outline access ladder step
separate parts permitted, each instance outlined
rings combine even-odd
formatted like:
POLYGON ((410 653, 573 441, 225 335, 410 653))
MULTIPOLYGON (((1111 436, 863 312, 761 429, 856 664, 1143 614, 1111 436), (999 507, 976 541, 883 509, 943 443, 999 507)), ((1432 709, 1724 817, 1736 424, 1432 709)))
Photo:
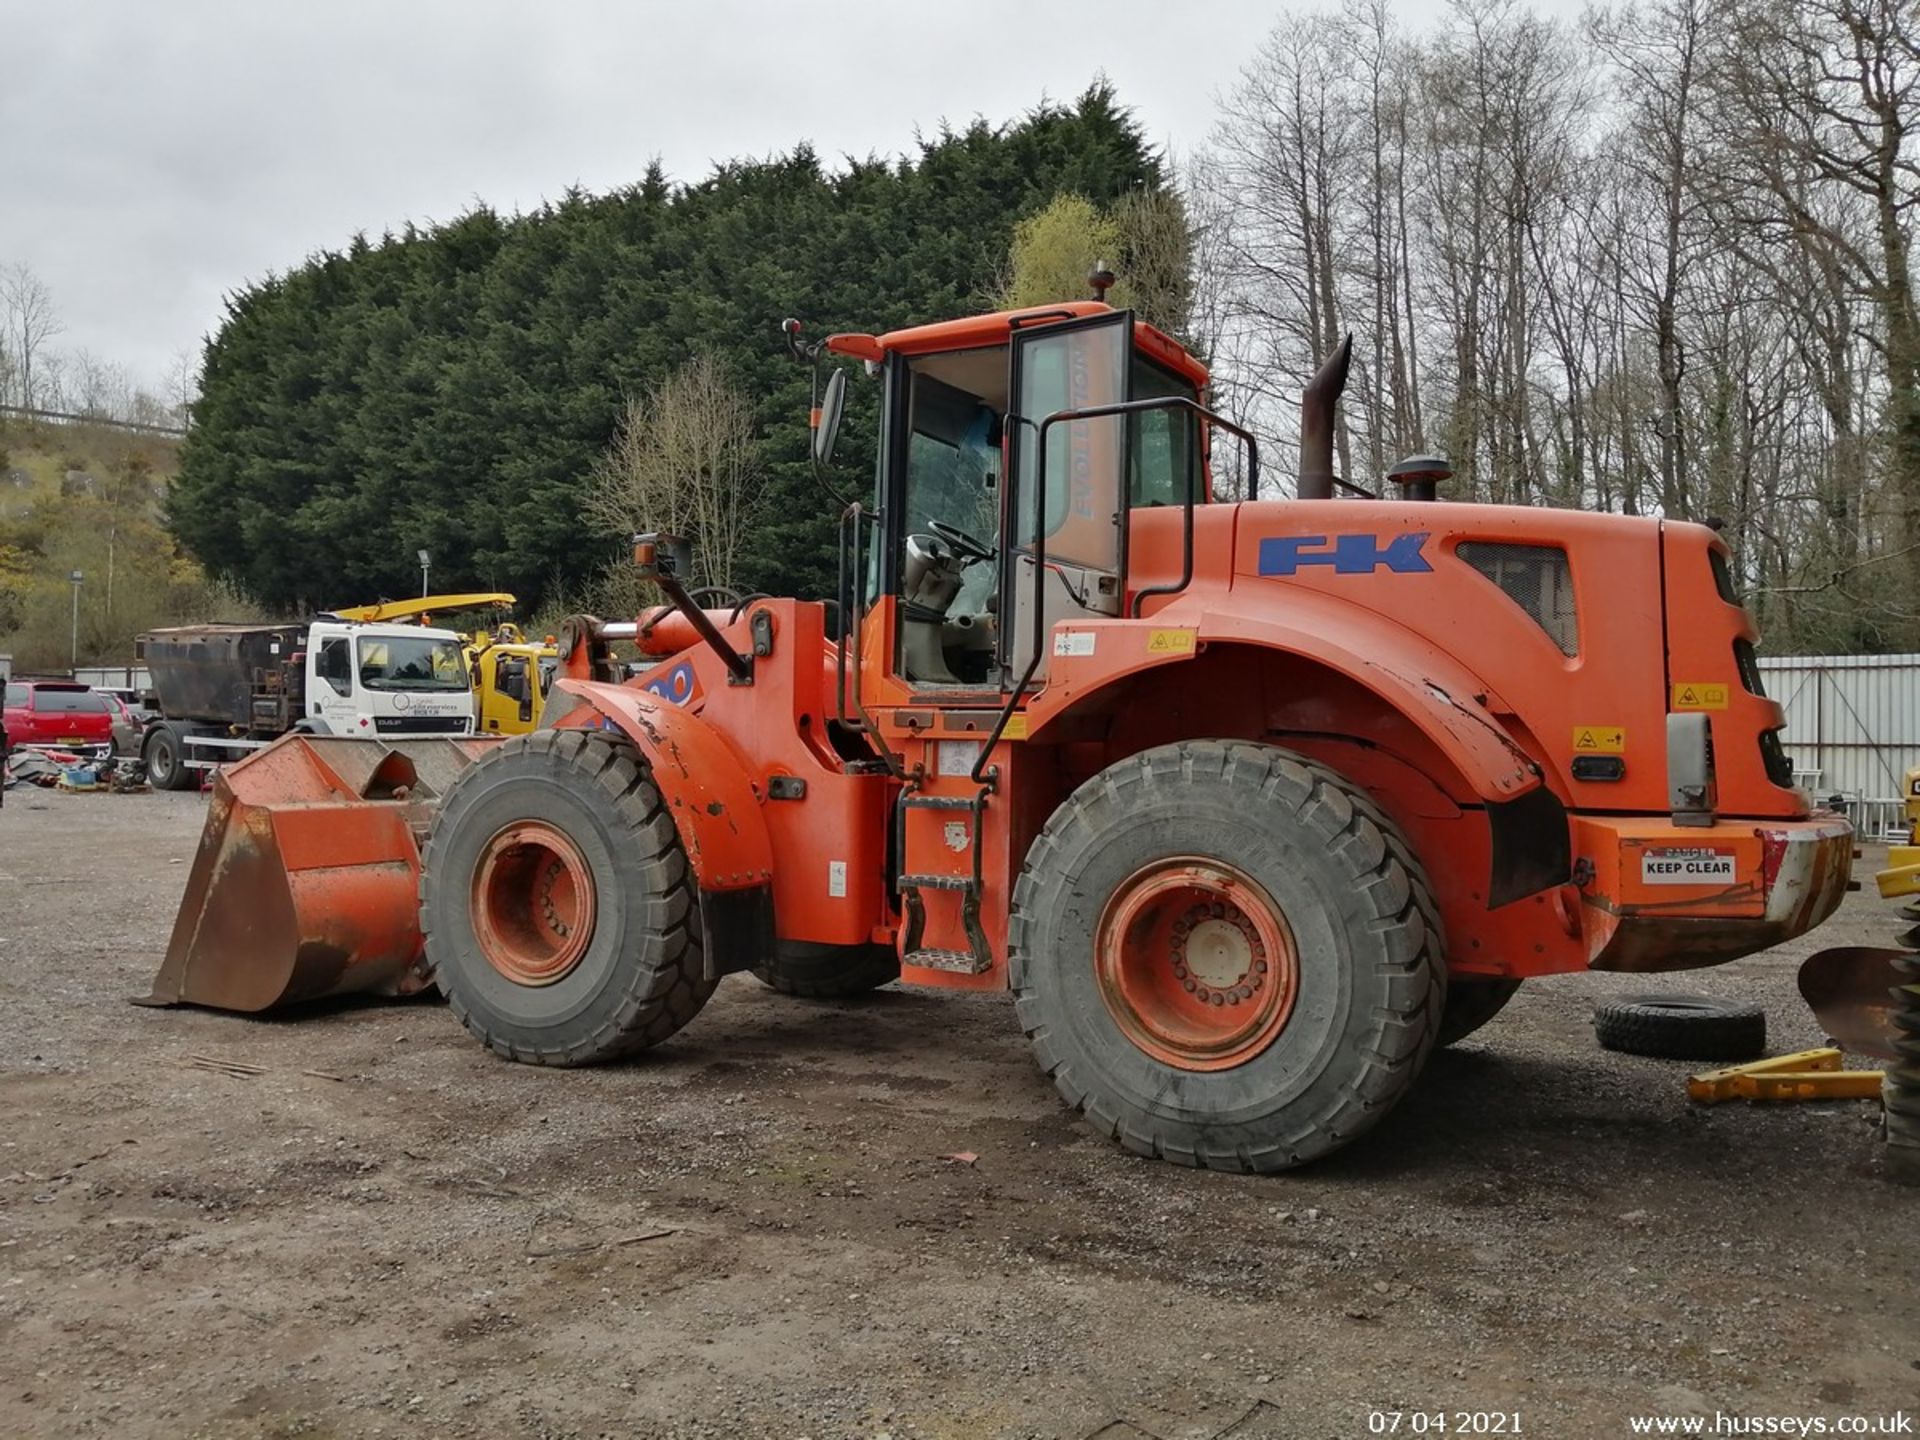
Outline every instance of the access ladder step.
POLYGON ((975 881, 969 876, 918 874, 907 874, 899 877, 899 887, 904 888, 923 888, 966 892, 974 889, 975 881))
POLYGON ((917 949, 906 952, 902 958, 903 964, 924 968, 967 974, 983 974, 990 963, 986 959, 964 951, 937 949, 917 949))
POLYGON ((902 801, 906 808, 965 811, 974 809, 977 803, 976 799, 968 797, 918 795, 906 795, 902 801))

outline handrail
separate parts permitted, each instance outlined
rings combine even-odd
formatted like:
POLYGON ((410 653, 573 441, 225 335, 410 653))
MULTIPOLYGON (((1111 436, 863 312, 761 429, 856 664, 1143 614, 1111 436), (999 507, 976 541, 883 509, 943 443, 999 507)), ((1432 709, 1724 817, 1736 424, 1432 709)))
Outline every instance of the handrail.
POLYGON ((838 549, 839 571, 837 589, 842 619, 836 639, 836 720, 854 730, 865 728, 864 719, 850 718, 847 712, 847 676, 850 626, 857 634, 865 611, 854 591, 859 567, 860 525, 866 517, 864 509, 857 501, 849 505, 842 511, 838 549), (853 533, 850 548, 848 534, 850 525, 853 533))
POLYGON ((861 544, 863 523, 879 524, 879 514, 870 514, 857 502, 850 503, 842 513, 839 550, 840 568, 839 583, 841 615, 840 633, 836 641, 835 719, 850 730, 867 735, 889 772, 902 779, 906 773, 900 759, 887 743, 860 700, 857 674, 852 691, 853 716, 848 716, 848 658, 850 645, 856 667, 862 658, 865 609, 862 589, 861 544), (851 548, 848 543, 848 527, 853 531, 851 548))
MULTIPOLYGON (((1046 636, 1044 597, 1047 433, 1054 424, 1173 409, 1188 411, 1242 439, 1248 456, 1247 494, 1256 495, 1259 473, 1257 440, 1251 433, 1184 396, 1163 396, 1053 412, 1036 426, 1035 507, 1032 552, 1034 579, 1034 615, 1032 648, 1028 664, 1011 692, 969 774, 973 782, 983 781, 987 763, 1039 667, 1046 636)), ((1184 505, 1183 576, 1177 587, 1155 587, 1136 596, 1132 612, 1137 616, 1139 600, 1149 594, 1177 593, 1191 583, 1193 566, 1195 483, 1188 484, 1184 505)), ((1014 515, 1018 500, 1018 472, 1015 466, 1009 481, 1009 515, 1014 515)), ((1122 493, 1120 507, 1123 526, 1131 526, 1129 499, 1122 493)), ((1032 424, 1021 417, 1010 415, 1006 419, 1017 424, 1032 424)), ((1124 488, 1128 478, 1123 474, 1119 481, 1124 488)))

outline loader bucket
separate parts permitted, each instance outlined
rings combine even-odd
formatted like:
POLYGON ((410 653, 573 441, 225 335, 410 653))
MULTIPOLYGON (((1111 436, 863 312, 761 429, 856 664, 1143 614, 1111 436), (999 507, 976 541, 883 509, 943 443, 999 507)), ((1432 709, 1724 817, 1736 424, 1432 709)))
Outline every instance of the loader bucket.
POLYGON ((1893 1014, 1898 1002, 1895 992, 1903 980, 1898 963, 1914 959, 1914 951, 1873 947, 1837 947, 1816 953, 1803 963, 1797 978, 1800 991, 1825 1033, 1846 1051, 1890 1061, 1897 1060, 1893 1014))
POLYGON ((455 776, 497 740, 479 737, 380 740, 291 734, 217 774, 203 833, 162 965, 142 1005, 187 1004, 256 1013, 297 1001, 355 993, 402 995, 424 987, 417 913, 420 844, 437 802, 455 776))

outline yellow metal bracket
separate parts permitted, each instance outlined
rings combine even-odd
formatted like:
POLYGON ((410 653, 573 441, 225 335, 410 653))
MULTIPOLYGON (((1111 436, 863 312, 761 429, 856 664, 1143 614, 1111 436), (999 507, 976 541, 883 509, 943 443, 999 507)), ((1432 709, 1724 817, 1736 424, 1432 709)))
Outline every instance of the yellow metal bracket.
POLYGON ((1878 1070, 1843 1070, 1841 1050, 1833 1048, 1819 1048, 1693 1075, 1688 1080, 1688 1095, 1694 1101, 1710 1104, 1740 1098, 1758 1101, 1781 1101, 1879 1098, 1884 1074, 1878 1070))

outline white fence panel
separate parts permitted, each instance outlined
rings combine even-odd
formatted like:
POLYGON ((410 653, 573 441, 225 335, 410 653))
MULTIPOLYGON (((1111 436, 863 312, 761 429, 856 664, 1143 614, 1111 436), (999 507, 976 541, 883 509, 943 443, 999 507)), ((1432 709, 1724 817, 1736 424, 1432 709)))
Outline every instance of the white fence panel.
POLYGON ((1761 656, 1759 664, 1768 695, 1786 710, 1785 749, 1792 758, 1798 782, 1822 797, 1838 793, 1857 801, 1871 831, 1879 801, 1899 804, 1905 770, 1920 765, 1920 654, 1875 656, 1761 656))

